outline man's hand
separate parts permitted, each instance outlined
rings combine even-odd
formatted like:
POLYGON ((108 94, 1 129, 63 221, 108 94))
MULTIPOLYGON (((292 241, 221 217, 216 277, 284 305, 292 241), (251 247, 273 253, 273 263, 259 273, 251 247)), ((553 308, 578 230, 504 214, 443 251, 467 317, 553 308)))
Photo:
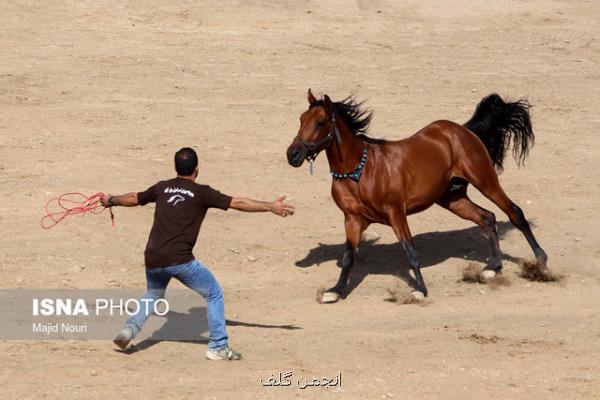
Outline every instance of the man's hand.
POLYGON ((271 203, 271 210, 273 213, 283 217, 287 217, 289 215, 293 215, 295 210, 294 206, 285 203, 286 196, 282 195, 271 203))
POLYGON ((102 205, 106 207, 109 207, 109 199, 114 196, 110 195, 112 194, 103 194, 103 195, 100 200, 102 205))
POLYGON ((139 204, 136 192, 131 192, 126 194, 115 196, 108 194, 104 194, 100 200, 102 204, 106 207, 116 206, 120 206, 131 207, 139 205, 139 204), (109 199, 111 200, 109 205, 109 199))

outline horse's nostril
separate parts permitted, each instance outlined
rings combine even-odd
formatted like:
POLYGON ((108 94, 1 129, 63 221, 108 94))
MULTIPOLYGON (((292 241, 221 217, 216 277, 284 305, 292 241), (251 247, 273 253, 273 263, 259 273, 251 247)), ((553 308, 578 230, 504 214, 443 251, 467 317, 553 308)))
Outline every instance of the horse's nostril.
POLYGON ((291 166, 296 167, 301 166, 306 156, 306 150, 302 147, 297 145, 293 145, 288 148, 286 153, 288 162, 291 166))
POLYGON ((297 149, 293 149, 292 151, 288 152, 288 158, 293 160, 297 160, 301 155, 301 152, 297 149))

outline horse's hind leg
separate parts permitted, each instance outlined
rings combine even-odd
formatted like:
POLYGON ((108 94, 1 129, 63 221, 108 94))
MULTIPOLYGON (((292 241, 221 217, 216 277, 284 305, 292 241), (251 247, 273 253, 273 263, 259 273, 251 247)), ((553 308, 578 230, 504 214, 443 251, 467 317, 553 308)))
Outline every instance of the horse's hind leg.
POLYGON ((489 195, 483 194, 491 200, 501 208, 507 215, 512 224, 518 228, 524 235, 529 244, 532 249, 537 260, 543 267, 546 267, 548 258, 546 253, 540 246, 532 232, 529 224, 525 217, 523 212, 519 206, 512 202, 500 188, 500 193, 496 192, 489 195))
POLYGON ((471 201, 467 195, 467 187, 465 186, 454 190, 449 190, 438 202, 439 205, 447 209, 461 218, 472 221, 482 229, 489 243, 491 250, 491 256, 485 270, 499 272, 502 268, 502 254, 500 249, 496 225, 495 215, 491 212, 479 206, 471 201))
POLYGON ((325 291, 321 296, 320 302, 325 303, 329 303, 336 302, 343 293, 347 287, 350 273, 355 262, 356 252, 359 246, 362 234, 369 224, 362 216, 360 216, 345 214, 345 226, 347 239, 343 256, 342 258, 340 275, 338 281, 335 286, 325 291))
POLYGON ((490 161, 486 162, 480 163, 474 168, 467 168, 464 172, 465 178, 470 182, 485 196, 493 202, 508 216, 511 223, 523 233, 533 251, 538 262, 545 267, 547 263, 547 255, 535 238, 521 208, 511 201, 503 190, 499 183, 497 175, 490 161), (477 173, 472 172, 477 170, 477 173))

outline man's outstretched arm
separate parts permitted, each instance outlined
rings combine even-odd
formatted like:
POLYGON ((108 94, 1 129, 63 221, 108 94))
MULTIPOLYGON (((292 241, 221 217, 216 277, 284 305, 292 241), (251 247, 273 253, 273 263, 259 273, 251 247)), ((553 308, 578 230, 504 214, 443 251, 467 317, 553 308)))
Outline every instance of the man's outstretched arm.
POLYGON ((252 212, 272 212, 277 215, 284 217, 294 214, 294 206, 285 203, 286 196, 282 196, 271 202, 267 202, 238 197, 234 197, 231 202, 230 207, 231 208, 241 211, 252 212))
POLYGON ((137 192, 131 192, 126 194, 115 196, 109 195, 111 194, 106 194, 102 197, 101 201, 103 205, 107 207, 116 206, 120 206, 131 207, 139 205, 138 196, 137 192))

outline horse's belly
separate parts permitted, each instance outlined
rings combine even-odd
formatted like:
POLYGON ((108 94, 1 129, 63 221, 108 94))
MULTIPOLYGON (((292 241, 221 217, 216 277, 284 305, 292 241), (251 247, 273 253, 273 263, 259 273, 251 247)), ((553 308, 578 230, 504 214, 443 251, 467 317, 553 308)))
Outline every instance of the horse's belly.
POLYGON ((440 174, 435 180, 433 184, 424 185, 422 184, 404 185, 396 190, 391 190, 389 195, 387 201, 390 206, 398 206, 403 207, 406 211, 407 215, 414 214, 425 210, 435 204, 446 191, 448 184, 448 178, 440 174), (411 190, 405 190, 406 186, 410 186, 411 190))
POLYGON ((435 203, 431 202, 427 202, 427 203, 416 204, 412 205, 409 207, 407 207, 407 215, 409 215, 421 212, 427 209, 432 205, 435 203))

